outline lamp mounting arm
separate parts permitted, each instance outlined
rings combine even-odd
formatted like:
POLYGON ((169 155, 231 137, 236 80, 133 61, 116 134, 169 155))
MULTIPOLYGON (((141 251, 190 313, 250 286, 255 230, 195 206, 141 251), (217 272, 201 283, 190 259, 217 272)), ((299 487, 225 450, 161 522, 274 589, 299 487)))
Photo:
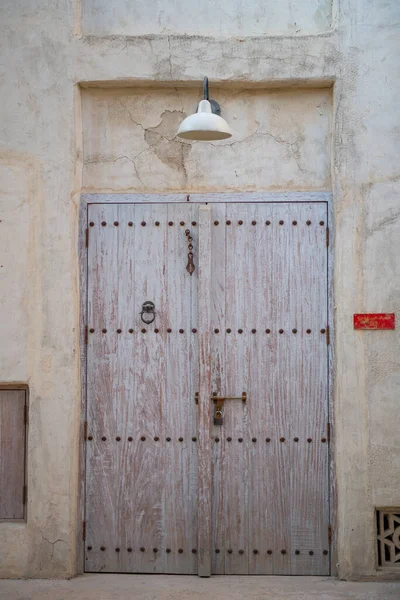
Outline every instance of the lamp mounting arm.
POLYGON ((209 101, 211 106, 212 112, 212 113, 220 116, 221 114, 221 109, 219 104, 214 100, 209 98, 209 91, 208 78, 209 77, 205 76, 203 82, 203 99, 209 101))
POLYGON ((208 100, 209 100, 209 92, 208 81, 208 77, 206 76, 203 81, 203 99, 208 100))

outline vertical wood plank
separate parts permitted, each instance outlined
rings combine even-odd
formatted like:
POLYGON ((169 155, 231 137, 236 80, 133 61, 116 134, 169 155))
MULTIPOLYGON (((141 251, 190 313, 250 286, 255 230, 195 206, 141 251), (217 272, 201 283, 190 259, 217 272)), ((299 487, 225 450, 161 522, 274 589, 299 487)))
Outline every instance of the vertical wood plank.
POLYGON ((86 231, 89 227, 88 220, 88 206, 85 200, 81 197, 79 208, 79 226, 78 249, 79 271, 79 303, 80 321, 79 325, 80 357, 80 382, 81 400, 80 423, 79 456, 79 483, 77 503, 78 507, 78 511, 76 533, 76 556, 77 574, 82 574, 85 569, 85 543, 82 543, 86 508, 85 503, 86 469, 86 455, 85 424, 87 417, 86 413, 87 405, 87 355, 86 332, 88 319, 87 310, 87 298, 88 282, 87 278, 88 248, 86 245, 86 231))
POLYGON ((337 576, 338 570, 338 555, 337 540, 338 528, 337 501, 336 460, 336 452, 335 437, 333 433, 335 426, 335 416, 333 408, 333 390, 334 386, 333 377, 333 366, 335 363, 335 331, 333 319, 335 302, 334 295, 334 228, 333 209, 332 202, 328 200, 326 203, 326 224, 329 228, 327 255, 327 282, 328 294, 327 323, 329 335, 329 344, 327 344, 328 394, 328 416, 330 435, 328 454, 329 468, 329 513, 330 535, 329 562, 329 574, 332 576, 337 576))
POLYGON ((252 214, 255 224, 251 231, 251 261, 253 265, 252 290, 249 296, 249 309, 255 331, 251 337, 251 353, 250 376, 251 394, 248 407, 249 421, 249 436, 251 440, 249 455, 250 488, 249 499, 249 574, 271 574, 273 555, 269 554, 276 546, 275 540, 276 532, 275 518, 271 509, 274 494, 277 487, 274 448, 266 439, 273 439, 272 416, 274 399, 272 381, 275 358, 276 335, 267 332, 272 330, 273 316, 273 297, 275 293, 272 276, 275 267, 272 254, 273 241, 271 227, 265 224, 272 221, 272 204, 255 205, 252 214))
POLYGON ((0 520, 24 519, 23 489, 25 480, 25 432, 24 413, 26 392, 22 390, 0 390, 0 520))
MULTIPOLYGON (((196 507, 196 490, 193 484, 196 477, 196 443, 192 439, 195 434, 196 405, 191 390, 192 368, 190 351, 193 334, 191 330, 191 296, 192 284, 197 275, 197 267, 191 277, 186 270, 188 250, 188 242, 185 229, 194 230, 191 224, 193 209, 192 205, 177 204, 168 206, 168 222, 172 225, 164 224, 167 230, 166 279, 168 299, 167 306, 168 318, 166 327, 172 330, 167 335, 166 346, 167 362, 166 385, 166 404, 163 411, 164 439, 169 437, 170 441, 165 443, 166 474, 165 493, 165 544, 169 551, 166 555, 166 573, 195 573, 197 566, 197 527, 195 515, 196 507)), ((197 243, 193 238, 194 252, 197 261, 197 243)))
MULTIPOLYGON (((198 328, 198 279, 199 271, 198 267, 199 239, 199 205, 190 203, 189 215, 191 220, 187 222, 190 231, 193 238, 195 270, 191 277, 189 275, 190 293, 190 329, 189 360, 190 366, 188 375, 189 377, 189 409, 187 413, 188 417, 188 434, 191 439, 190 451, 189 496, 187 502, 191 508, 191 538, 192 548, 196 548, 198 553, 198 441, 198 407, 195 402, 195 395, 199 390, 199 365, 198 328)), ((193 573, 198 573, 198 554, 192 560, 193 573)))
POLYGON ((288 333, 283 319, 287 318, 280 305, 282 298, 287 301, 287 290, 282 290, 282 284, 285 280, 284 273, 282 279, 282 269, 285 269, 285 245, 281 243, 282 229, 285 225, 285 214, 281 214, 279 205, 269 204, 264 207, 262 222, 265 234, 265 264, 268 269, 265 273, 266 303, 265 323, 262 331, 265 345, 265 396, 259 395, 267 404, 265 428, 260 431, 260 438, 265 445, 266 459, 261 490, 264 500, 266 534, 264 551, 265 573, 282 574, 287 572, 287 555, 281 552, 288 552, 287 545, 288 533, 290 529, 290 516, 286 508, 288 484, 286 453, 285 412, 285 399, 278 387, 279 381, 286 376, 284 363, 278 352, 280 337, 288 333), (281 437, 285 437, 285 442, 280 442, 281 437), (281 328, 285 333, 279 333, 281 328))
POLYGON ((164 328, 166 308, 166 279, 165 275, 167 206, 163 205, 135 205, 135 312, 134 316, 135 344, 134 362, 136 371, 134 399, 135 412, 132 425, 133 449, 133 465, 135 481, 135 513, 133 525, 135 543, 133 549, 136 572, 157 573, 164 572, 165 562, 164 542, 165 528, 164 500, 165 486, 164 454, 162 444, 163 410, 166 402, 165 393, 165 342, 156 329, 164 328), (156 316, 155 321, 148 326, 141 321, 140 312, 145 301, 151 301, 155 304, 156 316), (162 225, 156 226, 155 221, 159 221, 162 225))
POLYGON ((198 413, 198 479, 199 483, 198 500, 198 575, 206 577, 211 575, 211 524, 212 508, 211 501, 212 497, 211 490, 212 483, 211 474, 211 438, 210 434, 211 410, 210 396, 211 392, 211 363, 210 359, 211 339, 210 335, 211 319, 210 309, 211 303, 211 207, 202 205, 199 209, 199 264, 198 299, 199 315, 198 319, 199 353, 199 390, 198 413))
POLYGON ((118 296, 118 228, 114 224, 118 219, 118 205, 93 205, 89 207, 90 239, 88 250, 88 333, 87 406, 88 434, 92 439, 87 441, 86 456, 87 481, 86 486, 86 544, 93 550, 86 552, 85 563, 87 571, 114 571, 118 569, 118 560, 115 549, 119 541, 117 531, 118 527, 114 508, 118 501, 117 485, 118 469, 118 460, 115 446, 117 433, 115 393, 117 384, 117 336, 118 320, 117 316, 118 296))
MULTIPOLYGON (((244 391, 249 392, 249 338, 252 325, 248 307, 249 298, 252 292, 249 276, 249 233, 251 226, 251 208, 246 204, 229 204, 227 208, 226 215, 231 224, 226 230, 226 327, 231 330, 226 335, 226 386, 225 395, 240 396, 244 391)), ((247 406, 240 400, 227 400, 224 409, 225 435, 226 439, 224 461, 223 483, 225 530, 225 574, 248 574, 248 485, 249 481, 248 458, 249 433, 247 419, 247 406)), ((252 401, 251 394, 248 402, 252 401)))
POLYGON ((291 408, 291 504, 292 574, 329 575, 329 547, 328 542, 329 500, 327 422, 328 418, 327 357, 326 335, 327 311, 327 251, 325 239, 326 205, 321 203, 292 207, 292 222, 297 221, 297 226, 291 228, 291 286, 290 311, 296 318, 297 335, 292 341, 289 370, 289 378, 292 382, 291 408), (294 436, 299 439, 293 444, 294 436))
MULTIPOLYGON (((225 245, 226 223, 226 206, 222 204, 212 205, 211 237, 211 336, 212 392, 216 392, 220 396, 226 393, 226 386, 225 369, 226 365, 225 350, 226 327, 225 322, 225 303, 226 249, 225 245)), ((213 404, 211 408, 212 413, 211 417, 212 431, 211 439, 212 449, 213 492, 212 505, 212 574, 225 574, 225 521, 223 497, 225 471, 224 460, 226 438, 224 432, 225 426, 214 425, 213 418, 215 408, 213 404)))
POLYGON ((289 461, 290 415, 290 382, 287 375, 290 347, 290 320, 289 309, 290 287, 289 267, 290 261, 289 228, 290 204, 282 205, 274 205, 271 225, 273 261, 273 268, 272 277, 274 289, 272 334, 275 340, 275 365, 272 384, 274 397, 273 412, 273 431, 271 442, 274 453, 274 480, 276 484, 272 498, 272 511, 275 527, 275 545, 272 556, 273 574, 289 574, 291 557, 290 536, 290 465, 289 461))
POLYGON ((134 431, 135 413, 135 379, 137 375, 134 363, 131 359, 134 355, 137 313, 138 312, 136 296, 135 276, 136 264, 135 241, 136 234, 135 219, 135 210, 133 205, 118 205, 118 283, 117 327, 120 331, 117 335, 117 379, 114 400, 116 406, 117 436, 121 439, 115 443, 115 452, 117 453, 118 477, 116 484, 118 491, 117 503, 115 507, 117 526, 117 546, 121 549, 116 555, 118 571, 125 572, 133 572, 135 568, 135 555, 138 551, 135 547, 135 531, 132 525, 135 521, 136 497, 136 479, 133 470, 135 444, 129 440, 134 431))

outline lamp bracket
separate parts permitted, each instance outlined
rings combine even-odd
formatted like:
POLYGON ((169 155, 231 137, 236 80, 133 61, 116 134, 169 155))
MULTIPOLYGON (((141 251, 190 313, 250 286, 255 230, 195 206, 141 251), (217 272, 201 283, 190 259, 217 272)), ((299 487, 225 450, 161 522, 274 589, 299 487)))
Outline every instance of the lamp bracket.
POLYGON ((219 117, 221 114, 221 109, 219 104, 214 100, 209 98, 208 77, 204 77, 203 84, 203 99, 208 100, 210 103, 212 111, 213 114, 217 114, 219 117))
POLYGON ((211 103, 212 112, 213 114, 217 114, 219 117, 221 114, 221 110, 220 106, 215 100, 211 99, 209 99, 210 105, 211 103))

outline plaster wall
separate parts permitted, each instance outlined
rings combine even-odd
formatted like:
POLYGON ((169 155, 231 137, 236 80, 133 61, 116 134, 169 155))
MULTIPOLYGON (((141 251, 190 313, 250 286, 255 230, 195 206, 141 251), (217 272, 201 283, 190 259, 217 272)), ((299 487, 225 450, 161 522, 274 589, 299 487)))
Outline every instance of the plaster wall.
MULTIPOLYGON (((400 437, 396 430, 400 381, 399 334, 395 332, 354 332, 351 314, 366 311, 398 311, 400 302, 400 228, 398 151, 399 143, 399 38, 400 6, 397 0, 339 0, 325 22, 315 20, 308 0, 295 3, 298 14, 289 18, 288 2, 264 5, 279 12, 278 29, 249 19, 256 11, 255 2, 246 17, 240 15, 239 4, 232 0, 228 8, 234 18, 221 33, 222 17, 209 16, 204 4, 185 3, 200 14, 194 24, 186 19, 185 31, 176 30, 177 20, 144 2, 135 3, 152 23, 136 25, 124 3, 100 1, 57 0, 50 4, 45 0, 6 0, 1 3, 0 86, 2 99, 0 130, 0 332, 0 381, 30 384, 28 456, 28 518, 26 523, 0 523, 0 577, 69 577, 81 569, 76 553, 80 517, 77 509, 80 435, 79 308, 77 240, 79 195, 82 188, 99 191, 242 189, 334 189, 335 305, 334 441, 337 482, 337 539, 339 576, 353 579, 379 576, 375 562, 374 505, 400 506, 400 437), (216 94, 239 136, 214 150, 226 160, 210 165, 210 147, 167 142, 178 112, 191 112, 203 75, 207 74, 214 83, 216 94), (149 114, 137 99, 149 94, 149 114), (322 88, 333 84, 333 106, 330 110, 331 91, 322 88), (160 180, 149 176, 149 161, 160 180), (301 23, 301 32, 294 31, 291 22, 301 23), (210 182, 203 175, 206 167, 210 168, 210 182), (117 102, 123 98, 126 110, 117 102)), ((318 3, 326 14, 328 3, 318 3)))
POLYGON ((351 327, 351 314, 357 312, 400 312, 400 273, 399 248, 400 232, 399 167, 397 158, 400 140, 399 117, 399 42, 400 3, 377 1, 371 2, 342 0, 340 4, 339 49, 342 57, 338 67, 335 94, 335 119, 333 176, 336 201, 335 286, 336 318, 336 382, 335 399, 338 488, 338 548, 341 566, 340 572, 354 578, 372 574, 376 565, 372 547, 375 533, 374 506, 400 506, 400 437, 394 426, 398 418, 400 356, 398 332, 354 332, 351 327))
POLYGON ((289 0, 265 0, 261 2, 257 0, 222 0, 218 2, 211 0, 199 0, 195 3, 178 0, 171 2, 158 1, 146 3, 139 3, 128 0, 117 0, 109 4, 103 0, 82 0, 83 16, 83 31, 88 34, 108 34, 131 35, 164 34, 231 36, 249 35, 318 33, 330 29, 332 14, 332 0, 312 0, 296 2, 289 0))

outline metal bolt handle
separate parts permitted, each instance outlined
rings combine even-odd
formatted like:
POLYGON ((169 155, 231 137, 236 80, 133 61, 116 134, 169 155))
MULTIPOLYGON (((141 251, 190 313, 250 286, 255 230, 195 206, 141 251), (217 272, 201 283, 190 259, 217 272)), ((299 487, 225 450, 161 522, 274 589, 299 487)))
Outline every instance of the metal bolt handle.
POLYGON ((247 393, 243 391, 242 396, 228 396, 220 397, 215 394, 215 393, 209 398, 214 401, 215 404, 220 402, 224 402, 226 400, 242 400, 243 403, 246 403, 247 399, 247 393))

